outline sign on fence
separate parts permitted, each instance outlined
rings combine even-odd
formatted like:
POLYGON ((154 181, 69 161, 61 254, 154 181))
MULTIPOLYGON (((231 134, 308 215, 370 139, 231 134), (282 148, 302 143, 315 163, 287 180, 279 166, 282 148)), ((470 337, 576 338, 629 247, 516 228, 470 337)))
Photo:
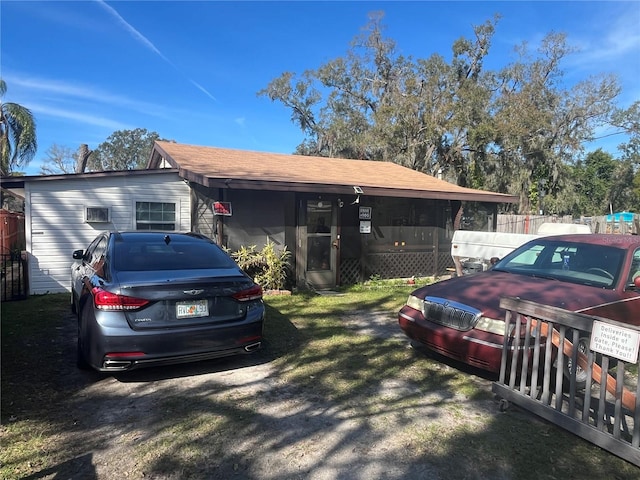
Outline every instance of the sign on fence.
POLYGON ((640 333, 636 331, 599 321, 594 321, 590 345, 591 350, 600 353, 611 356, 623 361, 634 364, 637 362, 640 342, 640 333))

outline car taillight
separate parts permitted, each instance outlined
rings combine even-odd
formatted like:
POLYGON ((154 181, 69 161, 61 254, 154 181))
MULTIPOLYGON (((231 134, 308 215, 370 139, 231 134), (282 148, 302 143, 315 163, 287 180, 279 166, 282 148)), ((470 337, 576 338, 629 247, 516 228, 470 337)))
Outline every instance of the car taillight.
POLYGON ((148 300, 122 295, 115 294, 104 290, 98 287, 92 289, 95 307, 101 310, 114 311, 136 310, 143 307, 149 303, 148 300))
POLYGON ((255 285, 250 288, 236 293, 233 296, 233 298, 239 301, 243 302, 247 301, 258 300, 262 298, 263 294, 263 288, 259 285, 255 285))

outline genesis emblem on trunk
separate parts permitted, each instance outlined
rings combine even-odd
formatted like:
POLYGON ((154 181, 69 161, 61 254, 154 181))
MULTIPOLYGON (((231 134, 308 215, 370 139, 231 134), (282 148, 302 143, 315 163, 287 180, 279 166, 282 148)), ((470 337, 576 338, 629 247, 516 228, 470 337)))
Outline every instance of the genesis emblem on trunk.
POLYGON ((193 295, 197 295, 201 294, 204 290, 200 289, 193 289, 191 290, 187 290, 183 291, 184 294, 193 295))

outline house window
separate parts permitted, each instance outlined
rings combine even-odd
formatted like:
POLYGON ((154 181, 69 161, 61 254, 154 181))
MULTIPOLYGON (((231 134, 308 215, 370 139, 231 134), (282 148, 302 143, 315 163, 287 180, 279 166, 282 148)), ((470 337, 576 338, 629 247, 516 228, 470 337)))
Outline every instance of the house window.
POLYGON ((176 203, 148 202, 136 202, 136 230, 175 230, 176 222, 176 203))
POLYGON ((86 207, 85 212, 85 221, 88 223, 105 223, 110 221, 109 212, 109 207, 86 207))

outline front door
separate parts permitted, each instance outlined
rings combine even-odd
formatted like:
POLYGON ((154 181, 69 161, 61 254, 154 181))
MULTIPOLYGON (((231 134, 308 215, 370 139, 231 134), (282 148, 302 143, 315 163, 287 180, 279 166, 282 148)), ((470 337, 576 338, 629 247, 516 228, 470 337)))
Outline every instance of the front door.
POLYGON ((338 245, 336 241, 337 235, 336 219, 337 213, 333 202, 322 200, 307 200, 306 205, 306 261, 305 276, 309 284, 315 288, 332 288, 336 285, 337 251, 338 245))

